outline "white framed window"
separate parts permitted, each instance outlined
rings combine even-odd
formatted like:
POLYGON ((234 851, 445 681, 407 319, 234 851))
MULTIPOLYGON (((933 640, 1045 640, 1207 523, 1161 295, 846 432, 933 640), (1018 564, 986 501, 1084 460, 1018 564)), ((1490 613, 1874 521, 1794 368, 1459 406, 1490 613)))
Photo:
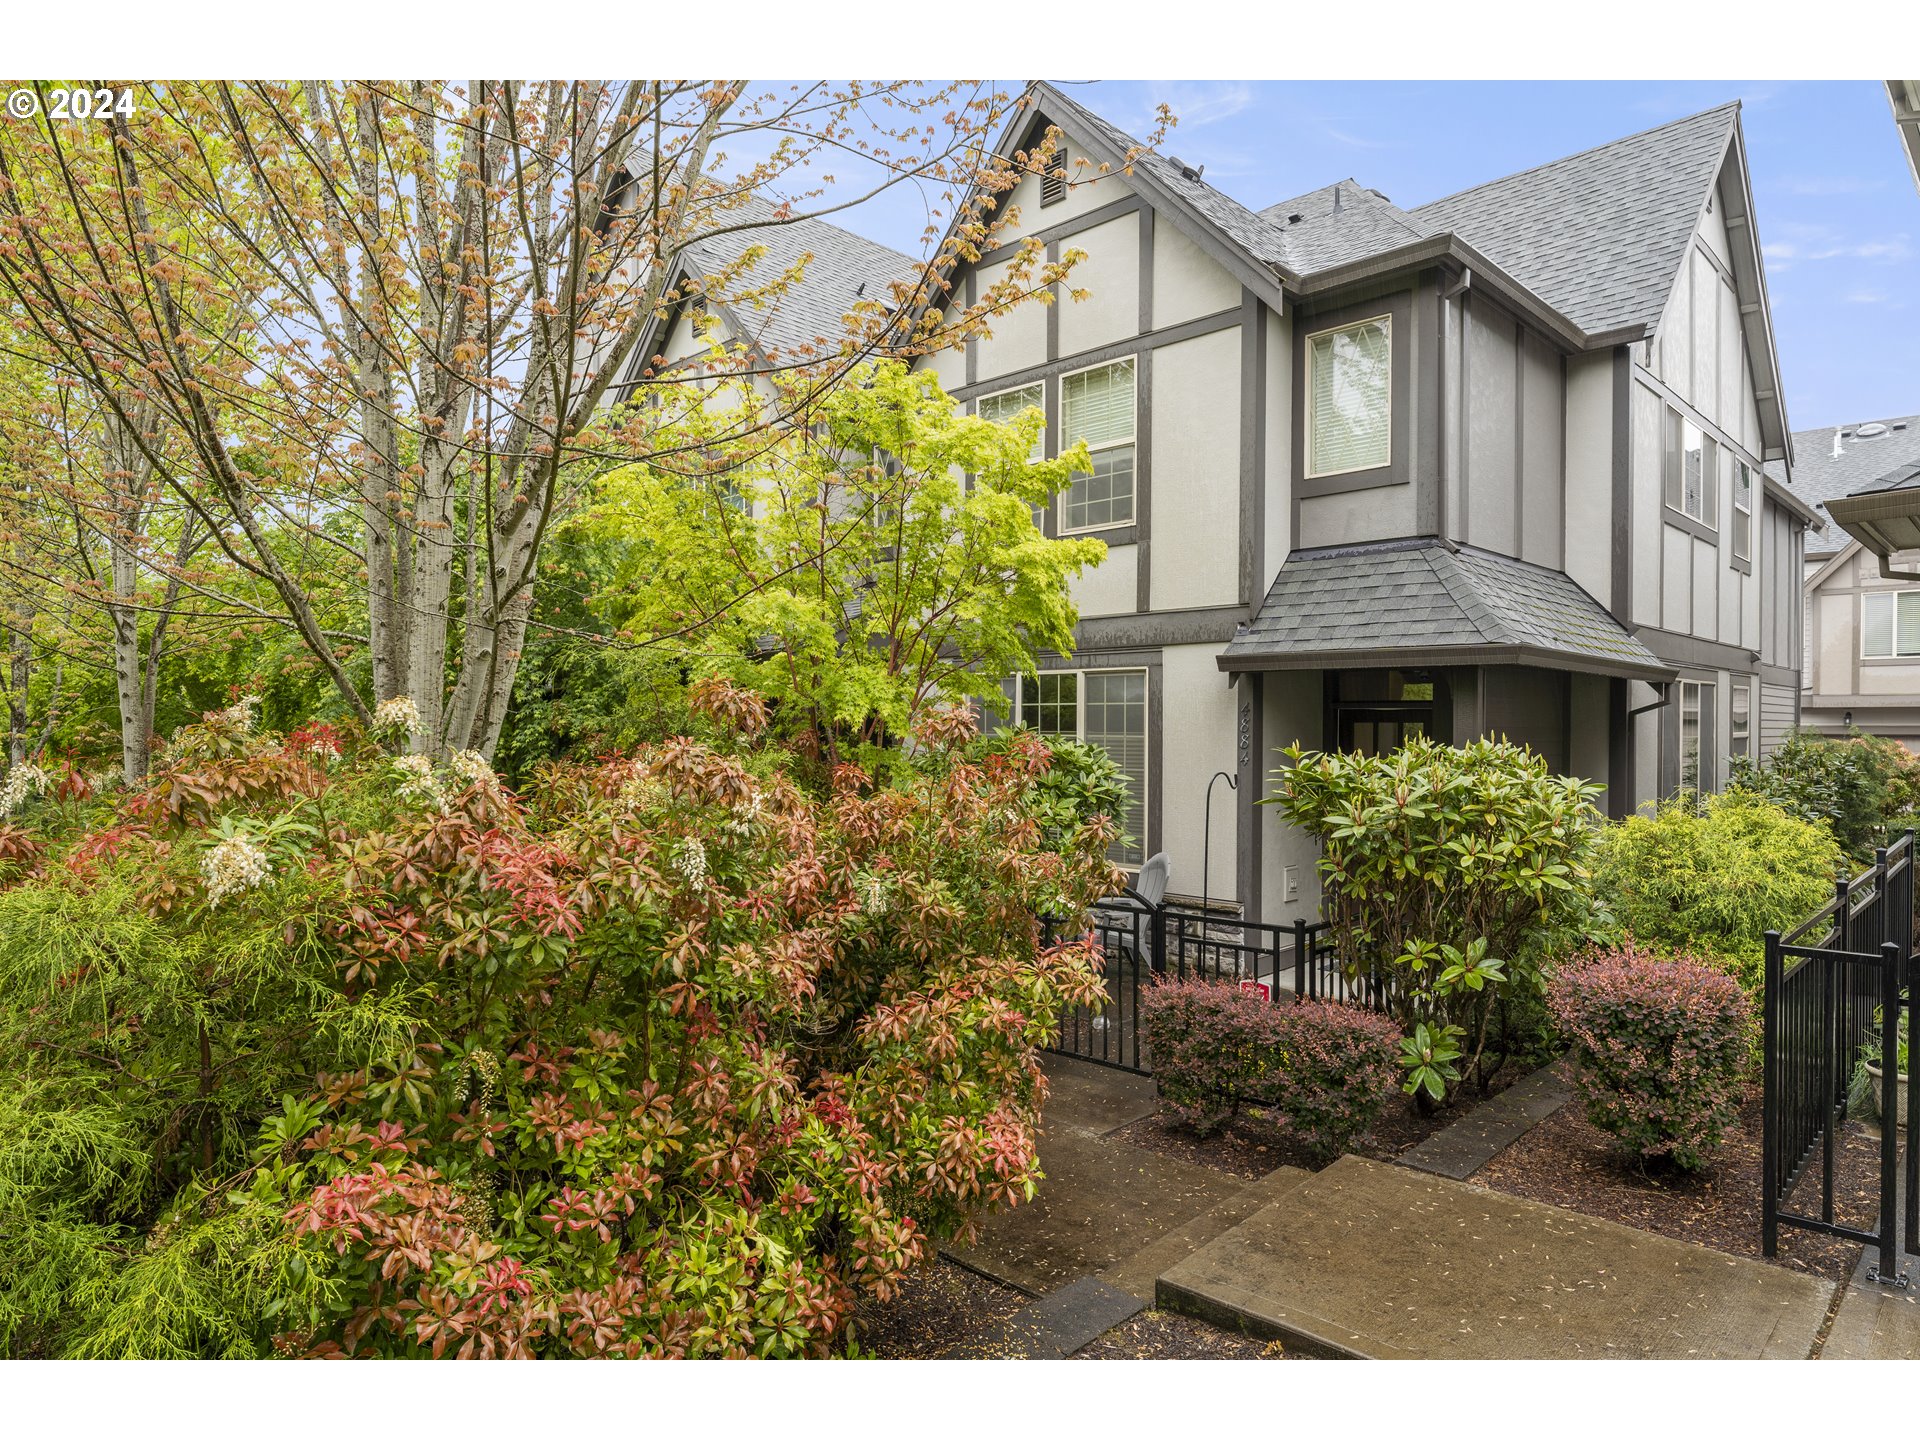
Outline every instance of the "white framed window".
POLYGON ((1730 712, 1728 746, 1728 755, 1735 757, 1748 757, 1751 753, 1750 720, 1751 712, 1751 692, 1749 682, 1743 678, 1736 678, 1730 691, 1730 712))
POLYGON ((1049 671, 1015 678, 1012 723, 1045 735, 1082 741, 1103 748, 1127 776, 1131 793, 1121 828, 1130 841, 1115 842, 1108 855, 1117 864, 1136 869, 1145 859, 1147 772, 1147 672, 1143 670, 1087 670, 1083 671, 1049 671))
POLYGON ((1862 658, 1879 659, 1920 657, 1920 590, 1868 592, 1861 597, 1862 658))
POLYGON ((1732 530, 1733 552, 1737 559, 1750 560, 1752 553, 1752 500, 1753 478, 1749 466, 1743 461, 1735 461, 1733 465, 1732 508, 1732 530))
POLYGON ((1680 764, 1679 790, 1696 794, 1711 787, 1710 778, 1703 765, 1703 758, 1706 730, 1714 703, 1715 686, 1711 683, 1683 681, 1681 685, 1679 758, 1680 764))
POLYGON ((1136 366, 1132 357, 1061 376, 1061 428, 1064 447, 1084 441, 1092 454, 1092 472, 1074 475, 1062 499, 1062 533, 1073 533, 1131 524, 1134 519, 1136 366))
POLYGON ((1699 426, 1670 407, 1664 412, 1663 461, 1665 503, 1668 507, 1710 526, 1717 524, 1718 460, 1716 444, 1699 426))
POLYGON ((1306 477, 1326 477, 1385 467, 1391 463, 1391 377, 1392 355, 1391 316, 1380 315, 1309 335, 1305 341, 1307 426, 1306 477))
MULTIPOLYGON (((978 397, 975 412, 978 417, 1000 424, 1007 423, 1030 408, 1044 409, 1044 383, 1036 383, 978 397)), ((1037 434, 1029 453, 1030 461, 1044 458, 1044 434, 1037 434)))

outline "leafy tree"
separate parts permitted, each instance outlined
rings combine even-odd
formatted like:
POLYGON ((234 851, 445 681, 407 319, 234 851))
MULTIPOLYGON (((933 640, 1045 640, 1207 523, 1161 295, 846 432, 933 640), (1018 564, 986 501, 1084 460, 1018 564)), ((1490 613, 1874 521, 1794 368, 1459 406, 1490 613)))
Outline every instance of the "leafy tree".
MULTIPOLYGON (((807 355, 730 358, 806 378, 798 394, 834 389, 864 358, 954 344, 1066 275, 1031 237, 971 307, 945 297, 956 264, 998 244, 1003 195, 1024 172, 1050 168, 1055 140, 1003 162, 990 142, 1010 116, 1006 97, 975 84, 893 81, 751 89, 742 81, 416 82, 156 82, 137 86, 132 113, 73 128, 46 117, 0 127, 0 290, 47 353, 60 356, 158 485, 188 511, 301 643, 362 727, 381 703, 408 699, 424 721, 406 740, 416 751, 495 750, 528 638, 547 540, 604 468, 663 455, 645 404, 608 416, 609 387, 630 374, 642 395, 676 387, 637 347, 657 315, 693 292, 723 303, 775 301, 805 281, 804 268, 756 281, 757 234, 810 215, 817 158, 832 152, 873 183, 816 212, 924 181, 956 197, 949 241, 890 292, 848 301, 838 329, 807 355), (358 593, 351 630, 323 602, 344 569, 358 593), (708 270, 672 292, 690 253, 708 270), (355 533, 336 535, 327 519, 345 515, 355 533), (757 206, 757 191, 794 197, 757 206)), ((733 413, 733 438, 743 439, 785 418, 757 406, 733 413)))
POLYGON ((619 557, 602 605, 626 640, 675 657, 692 675, 719 675, 772 701, 778 728, 831 762, 861 756, 905 736, 930 708, 962 698, 998 705, 1003 676, 1032 670, 1037 649, 1071 652, 1076 614, 1066 582, 1106 553, 1099 540, 1046 539, 1033 517, 1090 459, 1079 445, 1053 461, 1029 458, 1043 418, 1036 409, 1004 425, 956 413, 933 375, 883 360, 861 368, 804 412, 804 422, 744 446, 725 442, 726 408, 697 408, 687 418, 681 452, 701 454, 702 466, 634 465, 608 475, 584 526, 619 557))
POLYGON ((1521 746, 1485 739, 1457 748, 1418 737, 1392 753, 1374 756, 1286 749, 1287 767, 1273 772, 1270 804, 1322 845, 1323 911, 1337 952, 1353 974, 1371 974, 1405 1033, 1401 1059, 1408 1091, 1427 1103, 1443 1100, 1481 1066, 1499 999, 1510 989, 1537 993, 1543 964, 1556 944, 1585 929, 1590 915, 1590 866, 1599 822, 1591 801, 1600 788, 1573 778, 1553 777, 1540 757, 1521 746))
POLYGON ((1806 730, 1792 731, 1763 761, 1734 757, 1728 787, 1763 797, 1799 818, 1828 826, 1847 855, 1856 861, 1869 861, 1875 848, 1890 843, 1898 829, 1911 827, 1920 804, 1920 761, 1896 741, 1855 731, 1837 739, 1806 730))

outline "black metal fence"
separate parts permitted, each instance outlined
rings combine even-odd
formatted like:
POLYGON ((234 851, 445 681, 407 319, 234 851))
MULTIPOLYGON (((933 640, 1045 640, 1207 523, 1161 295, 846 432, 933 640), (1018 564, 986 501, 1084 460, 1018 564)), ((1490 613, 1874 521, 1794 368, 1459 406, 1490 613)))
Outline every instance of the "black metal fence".
POLYGON ((1073 1006, 1062 1018, 1060 1034, 1051 1049, 1089 1061, 1150 1074, 1151 1060, 1140 1022, 1142 997, 1158 977, 1236 982, 1274 1003, 1316 999, 1383 1008, 1380 986, 1369 979, 1350 976, 1329 945, 1325 924, 1301 920, 1282 926, 1176 905, 1155 905, 1130 890, 1091 909, 1081 929, 1049 921, 1045 927, 1049 939, 1091 934, 1102 954, 1107 995, 1101 1007, 1073 1006))
POLYGON ((1874 866, 1854 878, 1837 881, 1833 898, 1793 931, 1766 933, 1763 1015, 1763 1251, 1773 1257, 1782 1224, 1852 1240, 1878 1249, 1877 1276, 1901 1284, 1900 1246, 1920 1251, 1920 1151, 1913 1130, 1920 1122, 1920 1067, 1907 1077, 1906 1208, 1904 1235, 1898 1219, 1900 1072, 1897 1054, 1914 941, 1914 837, 1911 831, 1892 847, 1877 851, 1874 866), (1836 1214, 1836 1178, 1855 1066, 1870 1055, 1881 1069, 1878 1195, 1873 1225, 1846 1222, 1836 1214), (1818 1214, 1794 1208, 1800 1188, 1814 1181, 1817 1166, 1818 1214))

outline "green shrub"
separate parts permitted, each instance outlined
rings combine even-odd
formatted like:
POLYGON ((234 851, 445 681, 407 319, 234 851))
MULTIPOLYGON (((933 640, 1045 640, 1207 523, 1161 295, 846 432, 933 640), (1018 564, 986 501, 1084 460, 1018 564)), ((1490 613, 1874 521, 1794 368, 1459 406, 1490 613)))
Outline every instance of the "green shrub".
POLYGON ((1716 968, 1684 956, 1661 957, 1629 943, 1596 951, 1558 968, 1549 983, 1549 1003, 1570 1049, 1575 1087, 1593 1124, 1614 1137, 1624 1152, 1642 1162, 1665 1160, 1686 1171, 1703 1167, 1736 1119, 1742 1072, 1755 1035, 1753 1006, 1736 981, 1716 968))
POLYGON ((1686 796, 1607 828, 1594 874, 1598 898, 1620 929, 1644 945, 1693 953, 1735 973, 1750 994, 1759 993, 1766 930, 1791 928, 1828 899, 1844 860, 1827 827, 1795 816, 1751 792, 1737 791, 1696 801, 1686 796))
POLYGON ((859 1292, 886 1296, 905 1272, 992 1208, 1033 1194, 1042 1045, 1065 1005, 1098 1002, 1101 984, 1085 947, 1043 947, 1034 914, 1077 912, 1116 884, 1100 823, 1044 846, 1023 800, 1047 753, 1019 740, 990 768, 960 758, 972 722, 937 710, 917 732, 930 769, 889 788, 844 765, 825 800, 800 791, 764 738, 765 702, 720 682, 695 689, 724 746, 677 739, 591 764, 548 765, 516 796, 477 755, 395 757, 318 727, 284 739, 252 733, 244 706, 175 741, 169 766, 119 806, 28 798, 22 827, 0 826, 11 881, 0 893, 0 1353, 54 1357, 807 1355, 840 1347, 859 1292))
POLYGON ((1403 1057, 1408 1091, 1441 1100, 1493 1056, 1487 1047, 1505 991, 1538 991, 1542 964, 1555 948, 1586 932, 1591 913, 1588 868, 1600 820, 1591 804, 1600 787, 1552 775, 1539 755, 1504 741, 1480 740, 1458 749, 1419 737, 1389 755, 1284 753, 1291 765, 1274 773, 1271 799, 1289 821, 1321 842, 1322 907, 1337 952, 1351 971, 1373 968, 1384 981, 1392 1012, 1409 1038, 1403 1057))
POLYGON ((1336 1156, 1373 1124, 1393 1089, 1399 1032, 1389 1019, 1354 1007, 1319 1001, 1270 1001, 1231 982, 1185 980, 1156 983, 1142 998, 1142 1021, 1161 1103, 1202 1136, 1224 1125, 1243 1103, 1258 1105, 1322 1159, 1336 1156))
POLYGON ((1847 855, 1856 861, 1870 861, 1874 848, 1890 843, 1920 809, 1920 761, 1898 742, 1853 731, 1845 738, 1828 737, 1799 729, 1788 736, 1763 762, 1742 757, 1734 759, 1728 788, 1762 796, 1797 818, 1826 825, 1847 855))
POLYGON ((1052 758, 1045 770, 1029 782, 1025 805, 1050 838, 1069 835, 1083 825, 1103 817, 1113 822, 1116 836, 1122 833, 1131 795, 1131 784, 1125 772, 1102 746, 1020 730, 1008 730, 975 739, 965 750, 968 761, 986 766, 1032 743, 1043 745, 1052 758))

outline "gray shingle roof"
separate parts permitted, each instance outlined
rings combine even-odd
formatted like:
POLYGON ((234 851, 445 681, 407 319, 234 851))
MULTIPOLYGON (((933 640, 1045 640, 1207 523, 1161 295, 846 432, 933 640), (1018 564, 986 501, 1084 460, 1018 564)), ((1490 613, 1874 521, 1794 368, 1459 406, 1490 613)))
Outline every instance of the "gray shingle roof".
MULTIPOLYGON (((1826 501, 1860 491, 1907 464, 1920 460, 1920 416, 1905 416, 1797 432, 1793 436, 1795 461, 1789 490, 1826 517, 1826 501), (1886 428, 1877 435, 1860 436, 1859 430, 1876 424, 1886 428)), ((1836 553, 1847 545, 1850 537, 1829 519, 1824 533, 1808 530, 1805 553, 1812 558, 1836 553)))
POLYGON ((810 218, 771 224, 777 205, 754 195, 719 218, 722 225, 754 224, 755 228, 729 232, 689 246, 682 256, 689 269, 713 273, 735 262, 750 248, 763 247, 765 253, 743 276, 726 287, 733 294, 769 284, 804 259, 803 278, 780 294, 754 299, 719 297, 750 341, 790 361, 833 350, 846 335, 846 316, 858 299, 891 301, 890 282, 911 280, 918 263, 909 256, 820 219, 810 218))
POLYGON ((1399 247, 1436 233, 1435 229, 1396 206, 1383 195, 1348 179, 1261 210, 1258 216, 1276 228, 1290 268, 1303 276, 1399 247))
POLYGON ((1732 103, 1416 207, 1411 216, 1431 229, 1456 233, 1590 334, 1638 323, 1652 328, 1661 318, 1687 246, 1738 115, 1739 102, 1732 103))
POLYGON ((1253 622, 1226 647, 1222 669, 1297 668, 1365 660, 1414 666, 1450 663, 1517 663, 1644 678, 1670 678, 1673 673, 1569 577, 1513 558, 1431 538, 1296 552, 1285 561, 1253 622))

